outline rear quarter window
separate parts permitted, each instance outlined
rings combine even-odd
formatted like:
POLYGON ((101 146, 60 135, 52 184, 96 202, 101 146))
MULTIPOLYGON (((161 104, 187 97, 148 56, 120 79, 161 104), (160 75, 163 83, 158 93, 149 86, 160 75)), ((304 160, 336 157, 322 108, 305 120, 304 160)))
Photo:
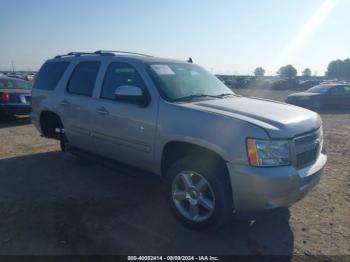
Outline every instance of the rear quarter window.
POLYGON ((54 90, 69 64, 69 62, 66 62, 63 61, 59 62, 48 62, 43 65, 36 77, 35 80, 33 88, 37 89, 48 90, 54 90))

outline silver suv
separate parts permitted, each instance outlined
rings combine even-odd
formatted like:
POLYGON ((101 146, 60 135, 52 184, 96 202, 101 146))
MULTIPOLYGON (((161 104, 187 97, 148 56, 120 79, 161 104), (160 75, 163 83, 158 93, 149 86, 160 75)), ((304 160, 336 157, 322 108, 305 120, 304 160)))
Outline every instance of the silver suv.
POLYGON ((40 69, 32 91, 32 121, 45 137, 59 139, 64 151, 81 152, 144 169, 160 176, 165 179, 170 204, 177 217, 188 226, 198 228, 222 224, 234 213, 249 213, 281 207, 287 207, 304 197, 319 181, 328 156, 323 146, 322 124, 318 114, 302 108, 273 101, 238 96, 203 68, 192 63, 137 54, 106 51, 98 51, 94 53, 71 53, 48 60, 40 69))

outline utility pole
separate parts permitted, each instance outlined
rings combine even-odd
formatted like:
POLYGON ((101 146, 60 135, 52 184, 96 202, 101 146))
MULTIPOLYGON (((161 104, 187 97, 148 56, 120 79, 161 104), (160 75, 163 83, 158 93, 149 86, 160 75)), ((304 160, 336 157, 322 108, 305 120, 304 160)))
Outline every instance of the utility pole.
POLYGON ((11 60, 12 70, 14 73, 14 62, 15 61, 11 60))

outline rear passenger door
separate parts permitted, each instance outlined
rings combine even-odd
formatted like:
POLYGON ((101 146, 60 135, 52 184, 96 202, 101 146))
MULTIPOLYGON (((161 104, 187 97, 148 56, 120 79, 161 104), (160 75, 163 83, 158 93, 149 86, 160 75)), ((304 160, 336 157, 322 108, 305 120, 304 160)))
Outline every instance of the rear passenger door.
POLYGON ((148 169, 152 168, 153 162, 153 149, 156 129, 157 103, 154 98, 146 107, 124 101, 116 100, 115 95, 115 90, 121 86, 136 86, 142 89, 145 94, 149 94, 144 80, 141 75, 140 71, 132 64, 125 62, 112 62, 107 67, 99 96, 97 100, 94 115, 93 135, 96 145, 97 151, 103 156, 129 164, 148 169))
POLYGON ((91 137, 91 115, 94 111, 93 101, 92 96, 100 66, 100 61, 80 61, 75 67, 67 83, 65 95, 58 105, 63 109, 61 111, 63 116, 65 128, 65 132, 69 141, 72 146, 92 152, 95 152, 94 142, 91 137))

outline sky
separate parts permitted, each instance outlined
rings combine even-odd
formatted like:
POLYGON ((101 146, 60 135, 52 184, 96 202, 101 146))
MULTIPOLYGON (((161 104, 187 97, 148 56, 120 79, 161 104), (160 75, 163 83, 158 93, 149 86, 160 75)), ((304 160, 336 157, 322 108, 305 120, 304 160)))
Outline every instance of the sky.
POLYGON ((146 0, 56 0, 0 0, 0 70, 12 70, 12 61, 16 70, 37 70, 46 60, 56 55, 73 51, 120 50, 145 53, 157 56, 185 60, 191 56, 195 63, 203 66, 213 73, 224 74, 253 74, 254 69, 259 66, 265 67, 267 75, 274 75, 280 66, 291 64, 296 67, 299 73, 308 66, 315 75, 323 75, 329 62, 336 59, 350 58, 350 0, 194 0, 146 0))

